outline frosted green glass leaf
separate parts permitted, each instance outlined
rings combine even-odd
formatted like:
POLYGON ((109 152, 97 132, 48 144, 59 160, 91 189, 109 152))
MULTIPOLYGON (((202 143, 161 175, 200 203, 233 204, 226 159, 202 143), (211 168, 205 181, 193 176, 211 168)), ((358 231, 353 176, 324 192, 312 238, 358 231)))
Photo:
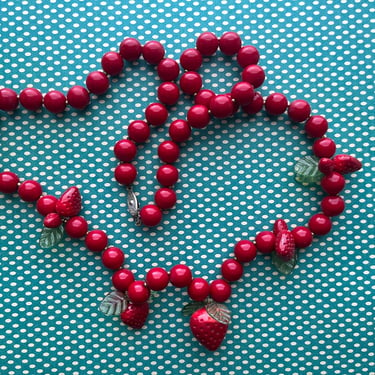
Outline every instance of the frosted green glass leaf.
POLYGON ((115 315, 120 315, 126 308, 128 303, 125 294, 117 290, 112 292, 111 292, 105 296, 99 307, 99 310, 103 313, 108 316, 115 315))
POLYGON ((272 262, 277 269, 282 273, 286 275, 290 274, 293 270, 295 267, 297 263, 297 252, 291 260, 286 261, 282 258, 274 251, 272 254, 272 262))
POLYGON ((319 171, 318 166, 319 162, 319 158, 312 156, 306 156, 297 161, 294 167, 295 179, 299 182, 303 184, 310 185, 310 184, 319 183, 323 176, 323 174, 319 171))
POLYGON ((211 302, 206 305, 206 309, 209 315, 215 319, 223 324, 229 324, 231 319, 231 313, 227 306, 226 305, 214 302, 211 302))
POLYGON ((63 225, 61 225, 55 228, 51 228, 43 227, 43 228, 39 242, 41 248, 51 248, 53 247, 60 242, 63 236, 64 230, 64 229, 63 225))

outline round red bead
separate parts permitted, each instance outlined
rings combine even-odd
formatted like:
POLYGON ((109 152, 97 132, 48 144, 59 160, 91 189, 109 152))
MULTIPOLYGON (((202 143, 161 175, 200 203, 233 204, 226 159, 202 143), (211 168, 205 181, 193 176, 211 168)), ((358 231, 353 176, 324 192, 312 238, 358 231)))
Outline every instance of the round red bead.
POLYGON ((135 281, 134 276, 131 270, 127 269, 120 269, 113 274, 112 279, 112 283, 114 287, 118 290, 123 292, 127 291, 128 287, 135 281))
POLYGON ((142 49, 142 53, 144 58, 149 64, 156 65, 163 59, 165 52, 164 48, 160 42, 156 41, 149 41, 144 45, 142 49))
POLYGON ((103 250, 107 247, 108 242, 108 238, 106 233, 104 231, 100 230, 93 230, 88 233, 87 234, 85 240, 86 247, 90 250, 94 252, 99 252, 103 250))
POLYGON ((184 69, 190 71, 194 71, 198 70, 201 66, 203 61, 202 55, 198 49, 191 48, 184 50, 180 57, 180 63, 183 68, 184 69))
POLYGON ((328 129, 328 123, 326 119, 322 116, 318 115, 313 115, 315 116, 312 116, 306 121, 305 126, 305 130, 308 136, 315 138, 319 138, 324 136, 328 129))
POLYGON ((102 262, 104 266, 110 269, 115 270, 121 267, 124 261, 125 257, 123 252, 120 248, 116 247, 110 247, 106 249, 105 249, 103 253, 102 254, 102 262))
POLYGON ((7 88, 2 88, 4 89, 0 89, 0 109, 4 111, 14 111, 18 106, 18 102, 19 102, 17 94, 14 90, 7 88))
POLYGON ((169 188, 161 188, 156 191, 154 198, 155 204, 161 209, 169 209, 173 207, 176 203, 177 198, 176 195, 175 191, 169 188))
POLYGON ((5 193, 13 193, 17 191, 18 189, 19 182, 19 178, 15 173, 8 171, 0 173, 0 192, 5 193))
POLYGON ((81 86, 72 86, 68 91, 67 96, 67 100, 68 104, 74 108, 81 110, 85 109, 89 103, 90 101, 90 97, 89 93, 87 89, 81 86))
POLYGON ((27 202, 31 202, 36 201, 39 199, 42 194, 42 188, 40 184, 36 181, 31 180, 27 180, 23 182, 22 182, 19 187, 18 189, 18 193, 21 199, 27 202))
POLYGON ((159 76, 162 81, 173 81, 177 79, 180 72, 180 69, 178 64, 175 60, 168 58, 164 58, 166 59, 161 60, 157 66, 157 72, 159 76))
POLYGON ((335 195, 337 194, 344 188, 345 184, 345 179, 340 173, 336 172, 331 172, 323 177, 321 181, 321 186, 324 191, 331 195, 335 195))
POLYGON ((262 95, 259 92, 255 92, 253 100, 250 104, 242 107, 242 109, 245 113, 250 114, 255 114, 261 111, 263 107, 263 99, 262 95))
POLYGON ((210 32, 204 32, 197 38, 196 45, 197 49, 200 51, 203 56, 210 56, 214 54, 217 50, 219 45, 219 41, 215 34, 214 34, 210 32))
POLYGON ((174 142, 185 142, 190 138, 191 132, 191 128, 188 123, 188 122, 184 120, 179 119, 172 122, 169 127, 169 135, 174 142))
POLYGON ((182 90, 184 94, 191 95, 198 93, 202 86, 202 78, 197 72, 191 71, 187 71, 189 72, 186 72, 181 76, 179 81, 181 90, 182 90))
POLYGON ((106 74, 102 72, 98 71, 94 71, 94 72, 89 73, 86 79, 86 85, 89 91, 96 95, 102 95, 106 93, 109 88, 110 85, 109 80, 106 74))
POLYGON ((226 55, 233 55, 239 52, 242 42, 240 37, 237 33, 233 32, 226 32, 220 37, 219 42, 219 47, 222 53, 226 55))
POLYGON ((255 240, 256 246, 259 251, 263 253, 270 253, 274 250, 275 246, 275 236, 273 232, 269 231, 262 231, 256 235, 255 240))
POLYGON ((210 117, 209 110, 206 106, 197 104, 195 105, 194 105, 188 110, 187 115, 187 121, 189 126, 200 129, 205 128, 209 123, 211 118, 210 117))
POLYGON ((249 65, 245 67, 242 73, 242 80, 247 82, 253 85, 254 88, 260 87, 263 83, 265 79, 265 73, 263 69, 258 65, 252 64, 254 65, 249 65))
POLYGON ((147 285, 151 290, 158 291, 162 290, 166 288, 169 282, 169 276, 167 271, 163 268, 159 267, 156 267, 149 270, 146 275, 146 281, 147 285))
POLYGON ((211 90, 205 89, 201 89, 203 90, 199 90, 194 99, 194 103, 197 105, 203 105, 209 108, 209 105, 212 98, 215 97, 216 94, 211 90))
POLYGON ((133 141, 127 139, 124 139, 117 141, 114 147, 114 153, 117 159, 124 162, 128 162, 132 161, 135 157, 137 152, 137 150, 136 146, 133 141))
POLYGON ((121 163, 115 168, 115 172, 114 173, 116 181, 119 183, 127 186, 133 184, 137 174, 137 171, 134 165, 129 163, 121 163))
POLYGON ((288 108, 288 115, 291 120, 295 122, 302 122, 309 118, 311 112, 311 108, 308 102, 304 100, 298 99, 300 100, 295 100, 291 102, 288 108))
POLYGON ((22 90, 19 96, 19 100, 22 106, 27 109, 30 110, 34 111, 38 110, 42 107, 43 101, 43 97, 42 93, 38 90, 34 88, 27 88, 23 90, 22 90))
POLYGON ((329 217, 323 214, 314 214, 310 219, 308 223, 308 226, 311 231, 312 232, 317 235, 323 235, 328 234, 332 227, 332 223, 329 217))
POLYGON ((208 296, 210 291, 210 287, 208 283, 205 279, 201 278, 193 278, 188 288, 188 294, 191 299, 195 301, 201 301, 205 300, 208 296))
POLYGON ((162 217, 162 213, 159 207, 155 205, 151 204, 144 206, 140 209, 140 218, 143 224, 146 226, 152 227, 158 225, 161 221, 162 217))
POLYGON ((253 242, 248 240, 242 240, 238 242, 237 242, 234 248, 234 254, 236 258, 238 261, 243 263, 250 262, 256 257, 257 249, 253 242))
POLYGON ((43 225, 48 228, 55 228, 59 227, 62 223, 62 221, 60 215, 54 212, 53 212, 46 215, 43 221, 43 225))
POLYGON ((179 288, 185 287, 189 286, 192 280, 192 273, 189 267, 185 265, 181 264, 176 264, 178 265, 173 266, 170 271, 170 276, 169 276, 171 284, 176 287, 179 288))
POLYGON ((156 126, 160 126, 165 123, 168 117, 168 111, 163 104, 159 103, 152 103, 146 107, 145 113, 146 121, 151 125, 156 126))
POLYGON ((335 143, 332 139, 324 137, 326 138, 321 138, 315 141, 312 148, 315 155, 319 158, 330 158, 334 155, 336 150, 336 145, 335 143))
POLYGON ((221 272, 224 279, 231 282, 239 280, 242 277, 243 273, 243 268, 241 264, 237 260, 233 259, 227 259, 222 263, 221 268, 221 272))
POLYGON ((332 196, 328 196, 324 197, 321 203, 321 207, 323 212, 325 215, 330 217, 339 215, 343 212, 345 208, 345 204, 344 200, 340 196, 334 195, 332 196))
POLYGON ((124 59, 128 61, 136 61, 141 55, 142 51, 142 47, 140 43, 137 39, 131 38, 126 38, 121 42, 119 50, 122 57, 124 59))
POLYGON ((124 67, 124 63, 123 58, 120 53, 112 51, 111 51, 104 54, 101 60, 101 64, 104 71, 108 74, 112 76, 116 76, 120 74, 122 71, 124 67))
POLYGON ((239 105, 244 106, 249 105, 253 100, 255 93, 253 86, 250 83, 246 82, 237 82, 233 87, 231 91, 231 96, 239 105))
POLYGON ((319 171, 325 174, 329 174, 334 171, 335 164, 333 160, 332 159, 323 157, 323 158, 320 159, 318 163, 318 167, 319 171))
POLYGON ((171 186, 172 186, 178 181, 179 175, 178 169, 172 165, 163 165, 158 168, 156 176, 158 181, 161 185, 166 187, 171 186))
POLYGON ((86 235, 88 230, 88 225, 87 220, 80 216, 75 216, 70 218, 69 218, 65 225, 65 233, 72 238, 80 238, 86 235))
POLYGON ((158 98, 160 102, 166 105, 173 105, 177 103, 180 95, 179 87, 173 82, 163 82, 158 88, 157 92, 158 98))
POLYGON ((178 145, 172 141, 164 141, 159 145, 158 150, 158 155, 161 160, 166 163, 171 163, 169 164, 176 162, 178 159, 180 154, 180 150, 178 145))
POLYGON ((45 94, 43 103, 44 103, 45 108, 49 111, 53 113, 60 113, 64 111, 66 107, 67 101, 66 97, 65 96, 62 92, 54 90, 53 90, 45 94))
POLYGON ((218 279, 211 282, 209 288, 209 294, 212 299, 217 302, 220 303, 224 302, 230 298, 231 294, 231 287, 226 281, 221 279, 218 279))
POLYGON ((242 47, 238 52, 237 57, 237 61, 240 66, 240 67, 244 68, 249 65, 254 65, 258 63, 260 57, 259 52, 256 47, 249 45, 242 47))
POLYGON ((127 291, 127 295, 130 301, 136 304, 140 304, 145 302, 149 299, 150 295, 150 291, 143 281, 133 281, 128 287, 127 291))
POLYGON ((58 199, 54 196, 50 195, 47 195, 40 197, 37 202, 36 207, 37 211, 42 215, 45 216, 50 213, 55 212, 56 208, 56 203, 58 199))
POLYGON ((128 130, 128 134, 129 138, 135 142, 140 143, 144 143, 150 136, 150 128, 148 124, 144 121, 140 120, 135 120, 130 123, 127 130, 128 130))
POLYGON ((210 110, 212 115, 217 118, 226 118, 232 115, 234 111, 234 108, 233 103, 230 97, 229 96, 224 94, 225 95, 216 95, 210 102, 210 110))
POLYGON ((267 112, 271 115, 280 115, 285 112, 288 106, 288 101, 285 95, 284 95, 280 93, 274 93, 269 95, 266 99, 265 104, 265 108, 267 112))
POLYGON ((312 242, 313 237, 310 229, 306 227, 302 226, 299 226, 294 228, 291 232, 293 236, 295 245, 298 248, 305 248, 309 246, 312 242))

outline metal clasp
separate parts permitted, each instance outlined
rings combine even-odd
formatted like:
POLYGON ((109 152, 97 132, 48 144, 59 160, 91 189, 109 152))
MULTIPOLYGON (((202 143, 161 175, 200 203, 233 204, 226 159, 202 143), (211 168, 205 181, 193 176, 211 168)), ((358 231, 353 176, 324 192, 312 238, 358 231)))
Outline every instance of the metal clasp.
POLYGON ((136 195, 131 186, 127 187, 127 198, 128 210, 132 217, 133 217, 134 221, 137 226, 141 225, 141 221, 139 211, 140 213, 140 209, 139 202, 136 195))

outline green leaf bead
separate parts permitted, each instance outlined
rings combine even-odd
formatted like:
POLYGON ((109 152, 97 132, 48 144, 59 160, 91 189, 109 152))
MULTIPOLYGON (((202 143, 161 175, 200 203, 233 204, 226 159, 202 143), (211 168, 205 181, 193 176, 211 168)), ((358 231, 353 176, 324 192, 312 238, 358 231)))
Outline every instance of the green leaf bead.
POLYGON ((305 156, 297 161, 294 167, 295 179, 300 183, 305 185, 309 185, 319 183, 323 176, 323 173, 318 169, 319 159, 315 156, 305 156))

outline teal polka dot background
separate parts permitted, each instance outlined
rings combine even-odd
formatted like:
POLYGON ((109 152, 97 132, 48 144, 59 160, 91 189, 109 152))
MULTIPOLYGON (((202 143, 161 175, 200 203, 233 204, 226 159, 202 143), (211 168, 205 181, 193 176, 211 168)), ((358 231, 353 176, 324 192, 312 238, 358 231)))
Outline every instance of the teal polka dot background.
MULTIPOLYGON (((17 195, 0 195, 0 375, 53 374, 344 374, 375 374, 374 347, 374 251, 375 247, 374 212, 375 131, 374 122, 374 1, 281 1, 277 0, 239 1, 108 1, 92 2, 72 0, 40 1, 1 1, 0 48, 0 85, 18 91, 33 86, 45 93, 53 89, 65 92, 73 85, 83 85, 88 72, 99 69, 102 54, 117 49, 124 37, 136 37, 142 44, 153 39, 164 44, 167 56, 178 60, 182 51, 195 45, 196 36, 207 30, 219 36, 226 31, 238 31, 244 43, 258 47, 267 79, 259 91, 265 96, 272 92, 283 92, 289 100, 304 99, 310 102, 313 113, 327 117, 330 128, 328 134, 338 145, 337 153, 348 153, 362 160, 364 169, 349 176, 342 194, 347 205, 344 213, 334 219, 331 233, 315 238, 310 248, 300 250, 298 266, 290 276, 279 275, 268 256, 259 255, 245 270, 242 278, 234 284, 229 305, 233 319, 220 350, 207 352, 191 334, 188 320, 180 311, 189 300, 186 291, 169 287, 153 296, 148 320, 142 331, 125 327, 117 317, 106 317, 98 310, 101 299, 111 290, 111 272, 103 266, 99 255, 88 251, 81 240, 65 239, 52 249, 41 249, 38 242, 43 219, 31 204, 21 201, 17 195)), ((323 194, 318 187, 301 186, 294 180, 293 165, 302 156, 311 154, 312 139, 306 137, 302 126, 289 121, 287 116, 269 117, 263 112, 251 117, 240 113, 229 119, 212 121, 206 129, 193 131, 192 138, 182 147, 179 161, 180 179, 176 186, 178 198, 176 208, 165 214, 159 228, 136 227, 126 209, 126 190, 116 183, 112 173, 117 163, 113 155, 113 143, 125 136, 129 121, 143 119, 145 106, 156 100, 158 81, 154 68, 142 61, 127 64, 120 76, 111 79, 111 89, 103 96, 95 98, 84 112, 67 109, 64 114, 54 115, 44 110, 35 113, 19 108, 12 114, 1 112, 1 168, 17 172, 23 179, 38 179, 46 193, 58 196, 70 186, 79 186, 83 199, 83 213, 92 229, 106 230, 112 244, 125 250, 127 267, 133 270, 137 279, 143 279, 149 269, 158 265, 167 269, 180 262, 191 266, 195 276, 213 280, 219 275, 221 262, 233 255, 233 245, 241 239, 253 239, 257 232, 271 229, 274 219, 285 218, 290 227, 305 225, 312 214, 319 212, 323 194)), ((139 148, 136 162, 139 172, 135 187, 142 205, 152 201, 156 186, 155 172, 160 164, 156 146, 168 137, 167 126, 153 129, 150 141, 139 148)), ((241 71, 234 59, 218 53, 205 61, 201 71, 205 87, 224 94, 240 79, 241 71)), ((183 94, 176 106, 171 107, 168 122, 184 117, 193 100, 183 94)))

